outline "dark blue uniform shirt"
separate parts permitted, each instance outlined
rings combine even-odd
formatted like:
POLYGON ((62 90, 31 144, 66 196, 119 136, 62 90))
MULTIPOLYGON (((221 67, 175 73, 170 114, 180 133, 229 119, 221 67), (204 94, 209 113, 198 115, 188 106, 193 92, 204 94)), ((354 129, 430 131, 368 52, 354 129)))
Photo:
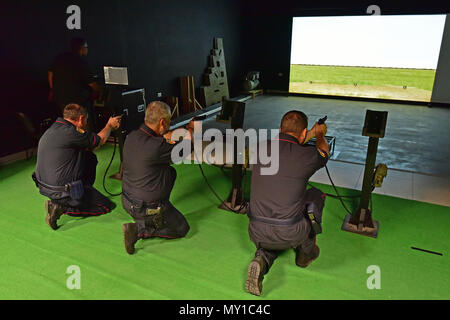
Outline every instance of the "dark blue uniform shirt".
POLYGON ((100 138, 97 134, 88 132, 80 133, 72 123, 62 118, 58 118, 52 126, 44 133, 39 142, 38 149, 36 169, 36 176, 38 180, 46 184, 56 186, 63 186, 68 183, 82 179, 85 160, 86 151, 95 149, 100 144, 100 138))
POLYGON ((260 170, 262 165, 258 163, 253 166, 252 173, 250 204, 251 215, 280 219, 289 219, 301 213, 306 188, 309 178, 318 170, 326 165, 328 158, 321 155, 315 146, 301 145, 296 138, 288 134, 280 133, 277 139, 279 143, 279 170, 277 174, 273 175, 261 175, 260 170))
MULTIPOLYGON (((172 162, 171 157, 172 151, 176 144, 169 144, 163 137, 159 136, 150 128, 146 124, 142 124, 140 128, 130 133, 126 138, 123 150, 123 161, 122 165, 123 169, 123 190, 131 197, 135 199, 149 202, 165 200, 168 200, 176 178, 176 170, 171 166, 172 162)), ((179 143, 191 143, 188 141, 184 141, 179 143)))

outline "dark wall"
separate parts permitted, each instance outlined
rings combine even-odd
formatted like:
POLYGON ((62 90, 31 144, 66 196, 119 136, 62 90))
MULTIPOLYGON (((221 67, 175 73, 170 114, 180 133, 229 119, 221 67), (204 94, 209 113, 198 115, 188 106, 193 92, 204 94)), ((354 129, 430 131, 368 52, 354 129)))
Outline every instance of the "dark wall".
MULTIPOLYGON (((202 75, 206 68, 214 37, 224 37, 225 51, 230 92, 233 97, 239 92, 243 75, 248 71, 257 70, 262 72, 262 84, 265 89, 288 91, 289 82, 292 16, 364 15, 372 1, 320 1, 280 0, 275 1, 251 0, 67 0, 7 0, 2 2, 0 14, 0 106, 2 113, 0 120, 0 136, 9 138, 0 140, 0 156, 22 150, 29 141, 26 132, 15 114, 20 111, 26 113, 36 125, 51 113, 47 99, 47 69, 54 56, 66 49, 70 39, 75 35, 87 38, 89 45, 89 62, 93 71, 101 77, 103 65, 124 66, 129 68, 130 86, 146 88, 147 100, 155 99, 157 91, 167 95, 179 96, 179 76, 194 75, 196 88, 201 85, 202 75), (66 8, 73 4, 80 6, 82 23, 80 32, 66 29, 66 8)), ((424 2, 376 1, 384 14, 418 14, 450 12, 450 2, 424 2)))
POLYGON ((130 67, 129 72, 130 81, 134 84, 143 83, 148 83, 148 94, 154 96, 161 90, 164 94, 179 95, 179 76, 193 75, 196 87, 202 85, 202 75, 208 65, 208 56, 213 46, 213 37, 220 37, 224 39, 224 47, 228 77, 232 94, 237 92, 243 67, 241 57, 241 49, 243 42, 242 32, 243 28, 242 9, 238 1, 223 0, 219 1, 157 1, 151 2, 144 0, 120 3, 120 18, 124 25, 125 51, 124 56, 130 67))
POLYGON ((247 62, 250 69, 261 71, 262 86, 266 89, 278 90, 287 92, 289 88, 289 81, 291 46, 292 28, 292 16, 332 16, 355 15, 366 15, 368 6, 375 4, 379 6, 383 15, 410 14, 441 14, 450 12, 450 1, 428 1, 416 2, 394 1, 307 1, 281 0, 275 1, 247 0, 243 11, 246 18, 246 50, 250 57, 247 62))
POLYGON ((88 61, 93 72, 102 78, 104 65, 125 66, 129 68, 129 78, 130 86, 146 89, 147 101, 156 98, 156 93, 161 92, 165 95, 179 96, 179 76, 194 75, 196 88, 202 85, 202 75, 208 65, 208 56, 213 46, 213 37, 220 37, 224 38, 224 46, 230 90, 231 95, 238 93, 242 75, 245 71, 241 48, 244 42, 242 4, 239 0, 192 0, 188 1, 176 0, 98 0, 56 1, 48 0, 32 1, 19 0, 2 3, 0 22, 0 69, 2 76, 0 82, 0 108, 6 116, 0 120, 0 136, 13 131, 16 138, 0 144, 0 156, 22 150, 24 130, 14 116, 15 112, 24 111, 36 125, 52 112, 47 101, 48 88, 47 81, 47 69, 55 55, 67 49, 70 39, 75 36, 82 36, 88 40, 89 50, 88 61), (67 7, 74 4, 81 8, 81 30, 67 30, 66 21, 69 16, 66 12, 67 7))

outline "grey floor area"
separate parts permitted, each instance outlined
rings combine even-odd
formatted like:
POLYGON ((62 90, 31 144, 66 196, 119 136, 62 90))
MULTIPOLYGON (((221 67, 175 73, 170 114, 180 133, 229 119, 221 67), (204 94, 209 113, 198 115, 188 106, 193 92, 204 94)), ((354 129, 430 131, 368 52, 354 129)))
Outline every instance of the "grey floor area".
MULTIPOLYGON (((450 145, 449 141, 450 133, 450 109, 409 105, 359 101, 338 100, 334 99, 287 96, 264 95, 246 101, 244 129, 252 128, 257 129, 278 129, 283 114, 291 110, 300 110, 308 114, 310 127, 320 118, 327 115, 328 135, 336 137, 336 142, 334 160, 365 164, 367 148, 369 138, 362 136, 362 131, 366 110, 388 111, 388 117, 385 138, 379 140, 377 163, 385 163, 389 168, 444 177, 450 177, 450 145)), ((210 118, 203 123, 203 130, 214 127, 223 130, 230 127, 210 118)))

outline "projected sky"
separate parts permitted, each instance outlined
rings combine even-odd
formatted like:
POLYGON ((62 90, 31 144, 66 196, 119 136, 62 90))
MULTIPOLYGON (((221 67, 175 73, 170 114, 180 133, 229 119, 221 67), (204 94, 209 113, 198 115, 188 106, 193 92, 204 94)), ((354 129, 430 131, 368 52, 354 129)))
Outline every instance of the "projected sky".
POLYGON ((446 15, 384 16, 380 16, 328 17, 297 17, 293 19, 292 47, 291 52, 291 64, 335 65, 344 66, 386 67, 436 69, 438 61, 446 15))

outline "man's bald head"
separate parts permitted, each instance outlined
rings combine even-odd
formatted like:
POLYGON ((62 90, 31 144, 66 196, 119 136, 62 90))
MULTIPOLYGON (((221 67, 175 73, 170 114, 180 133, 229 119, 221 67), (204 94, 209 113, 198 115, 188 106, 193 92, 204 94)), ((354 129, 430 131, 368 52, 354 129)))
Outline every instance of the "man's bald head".
POLYGON ((286 113, 282 118, 280 131, 283 133, 291 133, 298 137, 302 134, 303 130, 307 129, 308 123, 308 119, 306 115, 302 112, 300 111, 294 110, 286 113))

